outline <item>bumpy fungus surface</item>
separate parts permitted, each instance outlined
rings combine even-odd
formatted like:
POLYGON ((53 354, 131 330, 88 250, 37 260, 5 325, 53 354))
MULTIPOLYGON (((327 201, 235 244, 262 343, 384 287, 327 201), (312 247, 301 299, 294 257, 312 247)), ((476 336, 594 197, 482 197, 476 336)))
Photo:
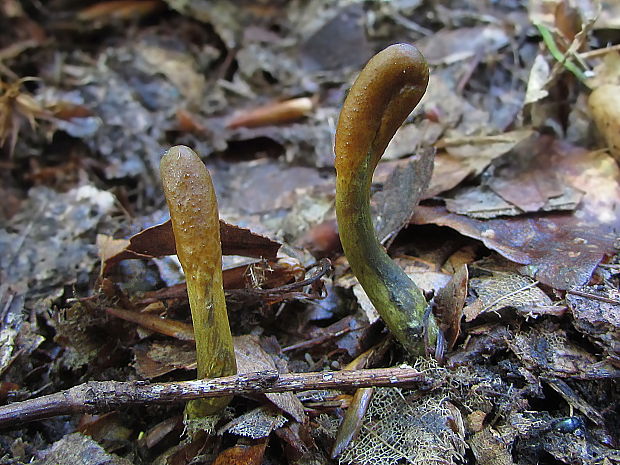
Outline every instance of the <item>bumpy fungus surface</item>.
POLYGON ((336 157, 335 164, 337 172, 336 205, 341 241, 352 270, 389 329, 399 342, 413 355, 425 354, 424 333, 426 327, 428 344, 434 345, 437 337, 437 325, 432 315, 425 316, 427 304, 423 294, 404 272, 389 257, 375 236, 370 211, 370 189, 374 170, 385 149, 396 131, 424 95, 428 81, 428 67, 424 58, 416 48, 407 44, 395 44, 376 54, 364 68, 351 88, 342 108, 337 126, 335 148, 336 157))
MULTIPOLYGON (((236 365, 233 343, 228 320, 222 282, 221 251, 218 207, 211 178, 207 169, 195 152, 184 146, 177 146, 170 149, 163 157, 160 164, 160 172, 165 195, 170 212, 178 257, 185 273, 196 342, 198 377, 205 378, 232 375, 236 373, 236 365)), ((190 418, 202 417, 216 413, 227 405, 229 398, 192 400, 188 405, 186 412, 190 418)))

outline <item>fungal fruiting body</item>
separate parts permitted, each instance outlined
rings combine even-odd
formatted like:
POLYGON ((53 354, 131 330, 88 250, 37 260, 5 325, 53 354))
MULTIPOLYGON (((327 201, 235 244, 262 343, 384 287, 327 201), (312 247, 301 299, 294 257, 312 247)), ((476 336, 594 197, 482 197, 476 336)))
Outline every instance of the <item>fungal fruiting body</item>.
POLYGON ((411 355, 420 355, 425 353, 425 331, 427 343, 435 345, 438 331, 434 317, 427 312, 427 303, 423 294, 400 267, 393 262, 375 236, 370 211, 370 190, 373 173, 385 149, 397 130, 424 95, 428 81, 428 66, 423 56, 414 46, 406 44, 396 44, 385 49, 373 57, 361 72, 346 97, 337 125, 335 146, 337 179, 336 190, 336 207, 340 236, 344 251, 352 270, 375 307, 391 332, 411 355))
MULTIPOLYGON (((220 377, 236 374, 236 363, 232 338, 227 313, 222 281, 221 250, 218 207, 211 178, 207 169, 196 153, 186 146, 174 146, 161 158, 160 171, 165 196, 170 212, 177 254, 185 274, 196 343, 198 378, 220 377)), ((215 414, 226 406, 230 397, 189 401, 186 411, 187 417, 194 418, 215 414)))

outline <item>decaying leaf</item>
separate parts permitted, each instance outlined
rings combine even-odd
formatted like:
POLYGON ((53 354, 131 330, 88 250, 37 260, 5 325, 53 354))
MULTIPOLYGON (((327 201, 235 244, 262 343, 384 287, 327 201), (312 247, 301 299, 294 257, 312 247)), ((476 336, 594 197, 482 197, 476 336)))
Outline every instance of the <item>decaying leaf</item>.
POLYGON ((341 463, 388 465, 399 463, 403 460, 410 464, 419 465, 435 462, 451 461, 462 459, 464 452, 464 440, 447 425, 450 412, 439 398, 429 397, 421 401, 407 399, 401 390, 390 388, 379 388, 372 399, 359 435, 343 453, 340 459, 341 463))
POLYGON ((454 346, 460 333, 460 324, 468 288, 468 279, 469 279, 467 266, 463 264, 454 274, 448 283, 438 291, 435 297, 439 318, 441 328, 446 339, 448 349, 452 349, 454 346))
MULTIPOLYGON (((104 262, 104 272, 117 263, 126 259, 144 259, 176 254, 176 249, 170 219, 164 223, 148 228, 131 237, 127 246, 120 252, 113 250, 114 255, 106 255, 104 262)), ((281 244, 265 237, 253 233, 249 230, 228 224, 220 220, 220 232, 222 244, 222 253, 226 255, 237 255, 260 258, 274 258, 281 244)))
POLYGON ((267 437, 275 430, 283 426, 288 420, 283 414, 272 408, 263 406, 252 410, 236 418, 220 429, 219 434, 227 432, 241 436, 249 437, 255 439, 267 437))
POLYGON ((620 196, 620 170, 613 160, 605 154, 587 151, 561 142, 546 142, 547 156, 551 158, 549 163, 566 182, 583 192, 583 198, 574 214, 551 213, 528 217, 524 216, 480 221, 450 213, 445 208, 422 206, 417 209, 412 221, 419 224, 432 223, 452 227, 465 235, 479 239, 487 246, 513 261, 528 266, 535 278, 558 289, 568 289, 572 286, 586 283, 594 269, 606 253, 613 253, 616 234, 613 230, 620 221, 620 212, 617 207, 620 196))
POLYGON ((467 188, 459 189, 452 194, 452 198, 446 199, 446 207, 450 212, 466 215, 472 218, 483 219, 489 219, 504 216, 517 216, 529 211, 570 211, 575 209, 582 197, 582 193, 569 186, 564 186, 560 193, 550 198, 542 199, 542 204, 540 198, 528 203, 526 187, 518 182, 511 182, 509 186, 502 186, 508 189, 522 187, 522 197, 519 201, 514 197, 507 201, 491 189, 482 187, 476 188, 467 188))
POLYGON ((427 150, 419 155, 409 158, 407 164, 401 167, 397 167, 383 185, 383 189, 372 196, 371 211, 375 219, 374 224, 376 234, 381 243, 391 240, 409 222, 414 209, 428 185, 433 168, 434 153, 427 150))
POLYGON ((263 458, 267 444, 266 440, 256 444, 250 445, 239 445, 226 449, 220 453, 213 463, 213 465, 261 465, 263 462, 263 458))
POLYGON ((178 341, 170 341, 166 342, 154 341, 142 345, 138 345, 133 348, 136 370, 141 378, 149 380, 166 374, 178 369, 187 370, 192 370, 196 369, 196 364, 195 343, 185 343, 178 341))
POLYGON ((487 426, 485 429, 474 434, 468 441, 468 443, 472 450, 476 458, 477 462, 481 465, 513 465, 514 463, 510 451, 510 443, 507 443, 500 433, 487 426))
POLYGON ((488 277, 474 278, 470 280, 471 291, 477 295, 477 299, 465 308, 463 312, 468 322, 473 320, 486 313, 493 312, 499 315, 499 311, 507 307, 517 309, 522 315, 534 315, 544 313, 549 309, 553 309, 551 299, 538 287, 536 282, 527 277, 511 273, 497 273, 488 277))
MULTIPOLYGON (((272 356, 265 351, 261 346, 259 338, 247 335, 234 338, 235 348, 235 352, 237 363, 238 373, 248 373, 266 370, 276 370, 277 368, 272 356)), ((271 402, 299 422, 303 422, 305 418, 304 407, 293 393, 267 393, 266 396, 271 402)))
POLYGON ((470 169, 470 174, 476 175, 480 173, 494 160, 507 153, 521 143, 525 141, 534 134, 532 130, 528 129, 515 130, 517 131, 507 132, 502 134, 476 137, 452 137, 442 139, 438 144, 440 147, 445 148, 450 155, 456 158, 470 169))
POLYGON ((43 458, 31 463, 41 465, 71 464, 78 465, 132 465, 132 463, 128 460, 109 453, 94 440, 80 433, 72 433, 55 442, 46 452, 43 458))
POLYGON ((479 27, 452 29, 446 29, 435 34, 430 38, 426 38, 416 43, 430 64, 448 64, 463 60, 470 58, 479 53, 490 54, 507 45, 509 40, 504 29, 496 26, 488 25, 479 27))
POLYGON ((416 211, 413 221, 420 224, 432 223, 453 228, 467 236, 479 239, 488 247, 515 262, 528 265, 533 275, 540 281, 559 289, 568 289, 572 286, 587 282, 595 268, 606 253, 612 250, 613 236, 609 234, 603 235, 594 233, 589 227, 580 224, 578 219, 569 215, 553 214, 538 218, 523 218, 519 217, 480 221, 447 212, 446 208, 421 206, 416 211))
POLYGON ((526 332, 522 332, 516 335, 509 345, 511 349, 527 368, 544 375, 562 378, 585 379, 594 379, 617 378, 620 374, 620 370, 603 361, 599 360, 592 354, 568 340, 565 332, 556 325, 550 324, 543 324, 526 332))
POLYGON ((616 365, 620 356, 620 292, 613 289, 600 289, 600 287, 584 287, 570 289, 566 297, 568 304, 573 316, 576 328, 616 359, 616 365))

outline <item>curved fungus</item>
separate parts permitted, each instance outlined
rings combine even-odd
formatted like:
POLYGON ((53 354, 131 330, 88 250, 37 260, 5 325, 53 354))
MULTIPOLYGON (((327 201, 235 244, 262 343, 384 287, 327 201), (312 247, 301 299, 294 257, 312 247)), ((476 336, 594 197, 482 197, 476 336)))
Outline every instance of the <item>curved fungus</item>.
MULTIPOLYGON (((170 212, 178 257, 185 274, 196 344, 198 379, 234 375, 237 370, 233 342, 229 325, 222 282, 222 264, 218 208, 212 181, 207 168, 194 151, 184 146, 174 146, 161 158, 160 171, 165 196, 170 212)), ((187 404, 186 413, 190 419, 216 414, 227 405, 231 398, 221 398, 192 400, 187 404)))
POLYGON ((423 294, 400 267, 393 262, 375 236, 370 211, 370 190, 373 173, 385 149, 397 130, 424 95, 428 81, 428 66, 423 56, 413 45, 397 44, 388 47, 373 57, 361 72, 349 92, 343 105, 337 125, 335 145, 337 179, 336 184, 336 211, 342 245, 352 270, 390 331, 412 356, 425 354, 425 340, 432 348, 436 344, 438 332, 437 325, 431 313, 427 311, 427 303, 423 294))

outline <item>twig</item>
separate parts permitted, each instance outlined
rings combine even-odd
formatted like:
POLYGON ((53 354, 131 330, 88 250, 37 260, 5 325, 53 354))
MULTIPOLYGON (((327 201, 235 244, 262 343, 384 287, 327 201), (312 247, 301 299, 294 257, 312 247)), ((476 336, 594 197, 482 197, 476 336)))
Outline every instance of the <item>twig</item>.
POLYGON ((324 334, 320 336, 291 345, 286 347, 282 349, 282 352, 309 348, 320 344, 331 339, 335 339, 350 332, 365 330, 369 327, 367 326, 356 328, 348 328, 338 331, 331 333, 324 334))
POLYGON ((576 290, 568 290, 567 293, 571 294, 590 299, 598 300, 607 303, 618 305, 620 305, 620 300, 606 297, 595 294, 584 292, 576 290))
POLYGON ((620 51, 620 43, 615 45, 606 47, 585 52, 579 53, 580 58, 584 59, 588 59, 598 57, 605 54, 612 53, 616 51, 620 51))
POLYGON ((408 367, 348 371, 281 374, 274 371, 265 371, 211 379, 153 384, 147 382, 91 381, 60 392, 0 407, 0 428, 15 428, 24 423, 62 415, 80 413, 91 413, 110 410, 129 405, 139 405, 183 402, 194 399, 245 394, 282 392, 318 389, 340 389, 379 386, 393 387, 427 382, 427 377, 419 371, 408 367))

